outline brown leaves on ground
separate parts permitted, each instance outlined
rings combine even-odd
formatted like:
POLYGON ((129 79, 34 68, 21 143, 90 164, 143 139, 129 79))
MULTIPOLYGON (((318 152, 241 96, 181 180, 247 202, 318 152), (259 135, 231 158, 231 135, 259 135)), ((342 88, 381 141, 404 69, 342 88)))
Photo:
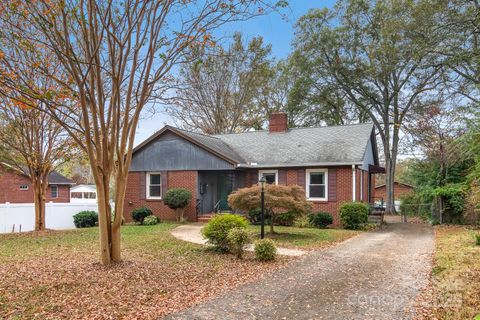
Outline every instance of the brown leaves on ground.
MULTIPOLYGON (((35 252, 24 255, 20 252, 3 260, 0 254, 0 318, 13 319, 29 319, 33 318, 50 319, 66 318, 71 319, 155 319, 185 308, 231 289, 243 283, 256 279, 266 272, 273 272, 285 263, 286 259, 273 263, 260 263, 254 260, 252 254, 247 254, 245 260, 238 260, 230 255, 221 255, 207 250, 202 247, 182 242, 171 238, 167 230, 159 230, 138 226, 128 228, 141 228, 153 234, 128 236, 125 241, 124 262, 110 267, 101 266, 98 262, 97 242, 91 242, 95 237, 87 230, 88 236, 81 231, 76 232, 84 238, 77 241, 75 233, 66 233, 65 243, 49 240, 39 241, 40 245, 36 247, 35 241, 29 244, 35 252)), ((59 233, 44 233, 44 237, 59 237, 59 233)), ((11 244, 15 244, 16 239, 10 236, 8 240, 11 244)), ((19 250, 22 250, 25 243, 19 243, 19 250)))
POLYGON ((429 286, 423 291, 417 302, 417 314, 415 320, 434 320, 438 319, 447 320, 457 320, 471 319, 480 314, 480 247, 475 245, 474 234, 480 231, 470 227, 458 226, 436 226, 435 231, 435 248, 433 268, 429 286))

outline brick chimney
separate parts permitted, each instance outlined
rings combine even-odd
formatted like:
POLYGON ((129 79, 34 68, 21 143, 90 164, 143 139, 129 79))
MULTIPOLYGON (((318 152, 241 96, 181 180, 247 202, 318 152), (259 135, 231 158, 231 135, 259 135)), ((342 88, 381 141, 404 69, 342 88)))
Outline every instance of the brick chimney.
POLYGON ((277 112, 279 113, 273 113, 270 115, 269 122, 269 131, 270 133, 277 132, 286 132, 288 129, 288 121, 287 114, 282 112, 277 112))

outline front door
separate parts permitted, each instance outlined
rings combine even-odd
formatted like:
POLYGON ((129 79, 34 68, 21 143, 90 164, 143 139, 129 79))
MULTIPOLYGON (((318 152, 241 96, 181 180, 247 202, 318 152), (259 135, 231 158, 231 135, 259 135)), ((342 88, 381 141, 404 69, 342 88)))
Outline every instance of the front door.
POLYGON ((218 175, 217 192, 218 198, 218 209, 221 210, 230 210, 230 208, 228 204, 228 197, 233 190, 233 174, 229 173, 223 173, 218 175))

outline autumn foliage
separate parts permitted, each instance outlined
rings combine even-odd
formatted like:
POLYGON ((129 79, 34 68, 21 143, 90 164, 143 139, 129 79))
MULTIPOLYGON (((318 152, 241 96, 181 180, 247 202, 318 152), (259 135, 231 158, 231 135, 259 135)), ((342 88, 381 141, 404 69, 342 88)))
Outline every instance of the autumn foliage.
MULTIPOLYGON (((273 234, 273 228, 275 216, 286 211, 295 212, 298 216, 305 215, 311 211, 311 204, 306 201, 305 191, 298 185, 287 186, 281 185, 271 185, 267 184, 265 187, 265 208, 272 217, 271 222, 271 231, 273 234)), ((229 205, 234 209, 244 211, 246 212, 260 208, 261 204, 260 200, 261 194, 260 186, 255 186, 239 189, 231 194, 228 198, 229 205)))

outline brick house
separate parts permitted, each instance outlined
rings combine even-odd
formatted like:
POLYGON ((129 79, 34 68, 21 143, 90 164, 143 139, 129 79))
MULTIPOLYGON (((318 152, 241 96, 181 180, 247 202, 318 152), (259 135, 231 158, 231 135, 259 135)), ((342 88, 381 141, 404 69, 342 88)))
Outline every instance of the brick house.
MULTIPOLYGON (((0 164, 0 203, 34 203, 34 196, 31 182, 29 178, 23 174, 7 165, 7 164, 0 164)), ((69 203, 70 201, 70 187, 75 184, 73 181, 54 171, 49 175, 49 184, 46 196, 46 202, 69 203)))
MULTIPOLYGON (((397 182, 395 180, 394 185, 394 199, 395 201, 399 201, 403 195, 409 194, 413 192, 414 188, 413 186, 408 184, 397 182)), ((385 201, 386 199, 386 184, 382 184, 375 187, 374 194, 375 201, 381 201, 381 200, 385 201)))
POLYGON ((314 211, 327 211, 333 215, 335 224, 339 224, 338 211, 340 204, 346 201, 360 201, 369 202, 373 199, 374 173, 384 173, 383 168, 379 167, 376 141, 373 124, 288 129, 286 113, 276 113, 271 116, 268 130, 218 135, 205 135, 166 126, 143 142, 134 149, 128 180, 125 204, 125 219, 131 220, 131 210, 141 206, 147 206, 160 218, 168 220, 174 219, 174 212, 163 204, 162 195, 167 189, 181 187, 189 189, 192 193, 193 200, 184 213, 189 221, 197 221, 200 216, 220 210, 228 210, 227 197, 233 190, 256 184, 261 176, 265 176, 268 183, 291 185, 296 184, 305 188, 307 199, 313 203, 314 211))

